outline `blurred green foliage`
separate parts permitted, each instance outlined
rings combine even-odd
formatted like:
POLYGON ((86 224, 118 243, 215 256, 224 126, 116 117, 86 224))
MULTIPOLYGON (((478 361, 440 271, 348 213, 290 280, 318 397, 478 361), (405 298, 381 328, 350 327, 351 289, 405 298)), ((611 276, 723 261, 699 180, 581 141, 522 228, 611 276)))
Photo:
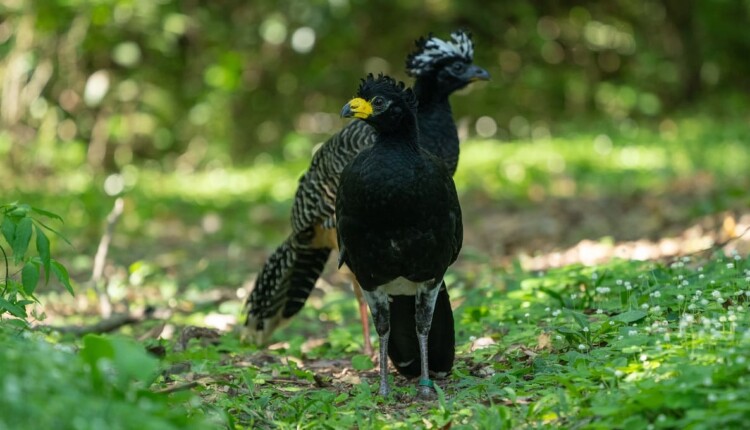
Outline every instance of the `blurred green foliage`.
POLYGON ((189 172, 197 167, 226 166, 260 156, 275 159, 309 153, 314 143, 342 126, 336 113, 366 71, 384 71, 406 80, 402 64, 415 38, 432 31, 441 36, 461 26, 474 32, 477 63, 490 69, 494 81, 469 97, 454 97, 458 118, 467 115, 464 130, 484 137, 515 138, 535 130, 553 129, 556 120, 599 116, 617 121, 654 117, 691 102, 721 97, 720 109, 734 111, 742 109, 750 70, 750 42, 741 23, 750 18, 750 1, 655 0, 498 2, 445 0, 381 2, 358 0, 208 1, 186 0, 4 0, 0 5, 0 80, 2 86, 0 154, 16 172, 30 165, 43 173, 61 164, 116 171, 134 162, 158 160, 161 167, 189 172))
POLYGON ((3 413, 0 417, 0 429, 27 429, 46 428, 69 429, 124 429, 154 430, 210 428, 202 411, 188 412, 184 406, 196 401, 191 393, 178 393, 169 397, 165 394, 152 392, 148 389, 157 374, 159 364, 157 360, 145 352, 142 346, 127 338, 90 335, 84 338, 82 349, 77 354, 72 346, 47 343, 38 334, 26 332, 21 336, 8 330, 7 326, 0 325, 0 339, 4 346, 0 354, 0 383, 4 390, 0 403, 3 413))

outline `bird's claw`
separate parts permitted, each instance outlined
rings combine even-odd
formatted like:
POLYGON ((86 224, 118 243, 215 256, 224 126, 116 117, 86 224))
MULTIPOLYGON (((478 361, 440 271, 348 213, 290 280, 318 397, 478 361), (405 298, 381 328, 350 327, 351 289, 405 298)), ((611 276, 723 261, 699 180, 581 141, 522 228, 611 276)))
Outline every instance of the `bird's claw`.
POLYGON ((419 386, 417 390, 417 393, 416 398, 420 400, 434 400, 438 397, 434 389, 429 387, 423 386, 419 386))
POLYGON ((421 400, 435 400, 437 397, 433 381, 427 378, 423 378, 425 379, 420 379, 417 389, 417 398, 421 400))

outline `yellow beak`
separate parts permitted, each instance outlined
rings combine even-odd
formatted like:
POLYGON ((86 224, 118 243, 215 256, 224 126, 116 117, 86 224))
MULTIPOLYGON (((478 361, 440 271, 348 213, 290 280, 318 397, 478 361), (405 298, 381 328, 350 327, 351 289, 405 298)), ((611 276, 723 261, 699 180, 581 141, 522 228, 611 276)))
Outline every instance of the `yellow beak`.
POLYGON ((347 103, 342 109, 341 114, 342 117, 353 117, 357 118, 364 119, 368 118, 373 112, 372 105, 367 101, 361 98, 354 98, 347 103))

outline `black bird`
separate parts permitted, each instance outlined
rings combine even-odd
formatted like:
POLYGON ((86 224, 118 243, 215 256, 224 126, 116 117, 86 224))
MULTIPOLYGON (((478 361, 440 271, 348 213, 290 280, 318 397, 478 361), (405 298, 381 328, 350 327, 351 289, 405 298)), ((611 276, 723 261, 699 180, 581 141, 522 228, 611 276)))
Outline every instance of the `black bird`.
POLYGON ((368 75, 361 83, 357 96, 342 108, 341 116, 360 118, 372 126, 376 133, 374 145, 362 150, 342 172, 338 189, 335 211, 339 250, 339 266, 347 265, 356 276, 372 314, 380 341, 380 394, 386 396, 390 392, 387 380, 387 355, 391 323, 409 319, 414 321, 420 354, 419 398, 434 397, 433 384, 429 377, 428 338, 435 308, 446 270, 456 259, 460 250, 463 236, 461 210, 450 171, 441 159, 419 146, 419 129, 417 125, 417 100, 413 91, 389 77, 368 75), (391 308, 391 296, 415 296, 415 308, 391 308))
MULTIPOLYGON (((374 130, 363 121, 354 121, 324 143, 314 155, 309 170, 300 178, 292 210, 291 221, 293 232, 271 255, 261 270, 243 311, 246 315, 244 334, 259 344, 265 344, 276 329, 301 309, 319 277, 332 250, 337 247, 336 240, 334 209, 339 176, 346 165, 364 148, 371 146, 374 140, 374 130)), ((487 80, 490 76, 485 70, 473 64, 473 44, 469 33, 456 30, 447 41, 433 36, 416 40, 416 50, 407 57, 406 66, 408 74, 416 78, 414 88, 419 103, 418 114, 422 146, 445 161, 451 174, 456 170, 459 153, 459 140, 448 97, 454 92, 477 80, 487 80)), ((410 376, 418 374, 419 369, 412 350, 393 350, 394 363, 399 371, 410 376)), ((358 296, 363 327, 366 353, 371 352, 366 306, 362 300, 356 280, 352 280, 354 289, 358 296)), ((440 310, 451 310, 447 293, 441 293, 438 297, 440 310)), ((443 373, 451 369, 453 358, 432 370, 443 373)), ((405 307, 413 306, 413 297, 399 297, 405 307)), ((394 342, 392 347, 397 348, 401 343, 394 342)), ((447 339, 448 335, 442 334, 439 339, 447 339)), ((450 336, 453 332, 451 319, 450 336)))

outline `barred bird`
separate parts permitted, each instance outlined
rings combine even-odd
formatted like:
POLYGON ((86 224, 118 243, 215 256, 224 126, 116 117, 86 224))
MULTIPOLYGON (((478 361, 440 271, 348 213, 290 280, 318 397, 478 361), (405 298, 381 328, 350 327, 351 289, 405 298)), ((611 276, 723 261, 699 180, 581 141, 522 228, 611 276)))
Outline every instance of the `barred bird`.
MULTIPOLYGON (((299 180, 291 215, 292 233, 271 255, 262 268, 243 310, 247 316, 243 336, 264 345, 276 329, 284 324, 301 309, 321 274, 332 250, 337 248, 334 211, 339 177, 345 166, 362 150, 372 145, 375 137, 373 128, 363 121, 354 121, 324 143, 314 155, 309 168, 299 180)), ((452 175, 456 170, 459 153, 459 140, 449 101, 451 94, 475 81, 490 79, 487 71, 473 64, 473 44, 469 32, 455 31, 447 41, 431 35, 416 41, 416 48, 406 59, 407 74, 415 78, 414 91, 418 101, 418 114, 421 137, 420 145, 443 160, 452 175)), ((367 309, 356 281, 352 279, 353 288, 359 301, 364 335, 365 353, 370 354, 372 350, 367 319, 367 309)), ((396 353, 405 372, 412 375, 419 370, 411 358, 412 352, 396 353)), ((439 296, 438 308, 450 310, 448 294, 443 289, 439 296)), ((405 306, 413 306, 413 298, 403 298, 405 306)))
MULTIPOLYGON (((361 83, 356 97, 344 106, 341 116, 359 118, 376 129, 375 144, 362 150, 341 173, 335 208, 339 250, 339 266, 348 265, 360 284, 371 312, 380 341, 380 395, 387 396, 390 392, 387 378, 390 331, 407 331, 415 333, 414 345, 418 350, 420 374, 418 397, 429 400, 435 396, 429 373, 432 367, 429 363, 434 354, 429 348, 428 338, 433 337, 431 325, 449 317, 452 332, 452 314, 434 313, 446 270, 456 259, 461 248, 463 236, 461 211, 453 179, 445 163, 419 145, 415 94, 389 77, 368 75, 361 83), (414 308, 392 307, 392 300, 404 296, 414 297, 414 308)), ((454 355, 454 345, 445 345, 445 353, 454 355)))

